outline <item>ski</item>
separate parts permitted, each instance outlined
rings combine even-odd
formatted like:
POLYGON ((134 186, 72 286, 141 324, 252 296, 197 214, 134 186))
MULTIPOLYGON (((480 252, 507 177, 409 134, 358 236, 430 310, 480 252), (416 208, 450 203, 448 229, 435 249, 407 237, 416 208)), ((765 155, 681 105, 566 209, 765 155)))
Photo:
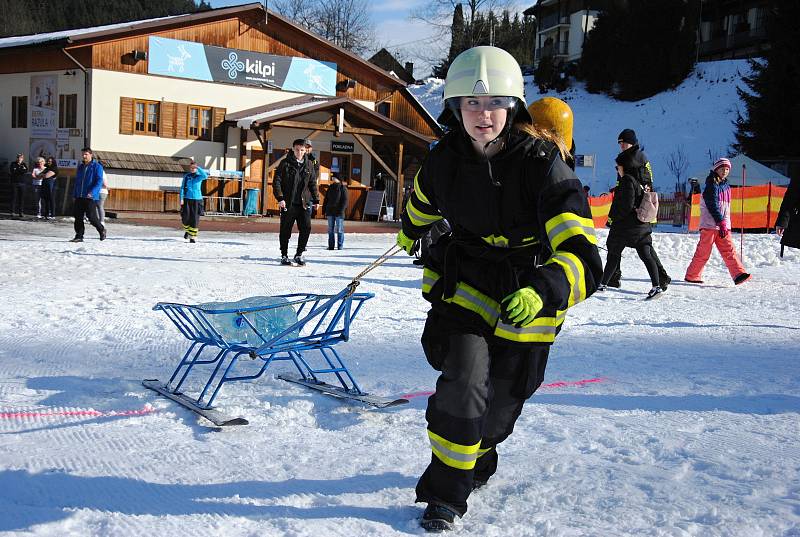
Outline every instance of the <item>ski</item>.
POLYGON ((239 417, 231 417, 215 409, 205 408, 199 406, 190 398, 181 393, 174 393, 169 391, 165 384, 156 379, 147 379, 142 381, 142 385, 149 389, 153 390, 205 418, 218 427, 222 427, 234 425, 246 425, 249 423, 245 418, 239 417))
POLYGON ((278 374, 277 378, 304 386, 310 389, 316 390, 326 394, 341 398, 362 402, 377 408, 385 408, 408 403, 408 399, 401 397, 392 398, 366 394, 360 394, 349 392, 340 387, 335 386, 322 382, 316 382, 299 378, 290 377, 278 374))

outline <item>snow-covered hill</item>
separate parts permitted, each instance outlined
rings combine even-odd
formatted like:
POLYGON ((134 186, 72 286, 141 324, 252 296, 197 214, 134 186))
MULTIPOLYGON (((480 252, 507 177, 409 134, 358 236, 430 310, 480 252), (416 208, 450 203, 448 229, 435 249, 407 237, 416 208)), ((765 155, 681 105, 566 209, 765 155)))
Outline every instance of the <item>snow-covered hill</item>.
MULTIPOLYGON (((380 411, 366 410, 273 378, 224 387, 218 402, 222 410, 249 418, 252 424, 215 431, 188 411, 140 386, 143 378, 166 378, 188 344, 164 315, 151 309, 156 302, 234 301, 247 296, 305 291, 337 291, 394 242, 394 235, 348 235, 345 251, 327 251, 325 236, 312 235, 306 268, 279 267, 276 234, 201 233, 198 245, 185 244, 177 230, 109 224, 109 240, 69 244, 72 223, 0 221, 0 297, 0 534, 45 537, 140 537, 144 535, 190 535, 194 537, 328 537, 421 535, 413 486, 431 456, 425 429, 425 397, 414 397, 408 405, 380 411)), ((456 534, 486 537, 795 537, 800 535, 800 310, 800 251, 791 250, 780 260, 774 235, 747 236, 744 261, 754 278, 735 288, 717 254, 711 259, 703 287, 679 282, 697 241, 696 235, 657 233, 654 241, 665 266, 675 281, 660 301, 642 301, 650 282, 642 265, 631 251, 623 258, 624 287, 591 298, 571 310, 550 357, 544 386, 527 404, 511 438, 501 448, 498 474, 474 496, 456 534)), ((403 254, 367 275, 358 290, 376 293, 353 323, 351 340, 338 347, 366 391, 382 394, 408 394, 433 390, 436 374, 425 361, 419 340, 428 307, 419 292, 421 273, 403 254)), ((277 363, 274 372, 290 371, 277 363)))
MULTIPOLYGON (((561 98, 571 105, 575 119, 575 137, 577 153, 597 155, 595 172, 590 168, 580 168, 576 171, 584 183, 591 185, 594 194, 605 191, 615 182, 614 159, 618 153, 617 136, 623 128, 633 128, 653 167, 657 188, 665 192, 673 192, 676 179, 670 172, 667 163, 671 155, 680 149, 688 158, 688 173, 711 165, 712 157, 727 156, 731 144, 735 141, 733 123, 742 104, 736 92, 737 86, 743 85, 742 76, 751 73, 747 59, 699 63, 694 72, 677 88, 637 102, 617 101, 606 96, 586 92, 582 83, 576 83, 564 93, 551 92, 541 95, 531 77, 526 77, 526 96, 529 104, 545 95, 561 98)), ((439 79, 427 79, 425 85, 410 87, 411 91, 435 118, 441 112, 443 81, 439 79)))

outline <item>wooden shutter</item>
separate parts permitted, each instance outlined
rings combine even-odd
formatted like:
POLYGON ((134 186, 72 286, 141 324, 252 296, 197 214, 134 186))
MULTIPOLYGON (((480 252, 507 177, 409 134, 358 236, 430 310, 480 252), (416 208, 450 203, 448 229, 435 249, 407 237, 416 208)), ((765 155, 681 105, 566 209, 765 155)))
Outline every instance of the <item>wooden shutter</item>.
POLYGON ((120 97, 120 109, 119 130, 120 134, 133 134, 134 102, 134 98, 120 97))
POLYGON ((212 141, 217 142, 225 142, 225 128, 224 122, 227 109, 215 107, 212 111, 212 141))
POLYGON ((175 103, 175 138, 187 139, 187 134, 188 110, 188 105, 184 103, 175 103))
POLYGON ((319 155, 320 171, 320 177, 317 179, 320 180, 323 173, 328 173, 328 177, 330 180, 330 170, 332 163, 332 153, 325 151, 320 151, 319 155))
POLYGON ((175 103, 163 101, 160 103, 159 118, 159 137, 174 138, 175 136, 175 103))
POLYGON ((259 185, 255 188, 260 188, 262 178, 264 159, 264 152, 261 150, 253 149, 251 154, 252 158, 250 164, 250 172, 249 179, 252 181, 257 181, 259 185))
POLYGON ((355 182, 362 183, 362 176, 363 172, 362 165, 362 154, 353 154, 351 160, 351 165, 350 176, 351 180, 355 182))

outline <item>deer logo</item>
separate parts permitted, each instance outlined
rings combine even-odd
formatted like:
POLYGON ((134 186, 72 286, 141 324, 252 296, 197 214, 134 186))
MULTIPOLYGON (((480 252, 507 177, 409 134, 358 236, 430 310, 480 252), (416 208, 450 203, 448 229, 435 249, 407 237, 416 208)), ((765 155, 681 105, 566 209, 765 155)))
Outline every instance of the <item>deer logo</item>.
POLYGON ((167 54, 169 61, 168 68, 168 72, 175 72, 176 68, 178 73, 184 73, 185 60, 191 58, 191 56, 186 50, 184 45, 178 45, 178 50, 181 56, 175 56, 167 54))

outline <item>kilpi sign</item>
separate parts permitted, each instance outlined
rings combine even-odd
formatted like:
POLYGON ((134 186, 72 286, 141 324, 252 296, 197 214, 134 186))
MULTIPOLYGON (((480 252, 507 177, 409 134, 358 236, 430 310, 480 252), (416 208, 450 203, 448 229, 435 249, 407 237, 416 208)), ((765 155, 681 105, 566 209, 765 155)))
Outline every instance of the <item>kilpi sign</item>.
POLYGON ((355 143, 351 142, 331 141, 331 152, 348 152, 350 153, 354 152, 354 144, 355 143))

